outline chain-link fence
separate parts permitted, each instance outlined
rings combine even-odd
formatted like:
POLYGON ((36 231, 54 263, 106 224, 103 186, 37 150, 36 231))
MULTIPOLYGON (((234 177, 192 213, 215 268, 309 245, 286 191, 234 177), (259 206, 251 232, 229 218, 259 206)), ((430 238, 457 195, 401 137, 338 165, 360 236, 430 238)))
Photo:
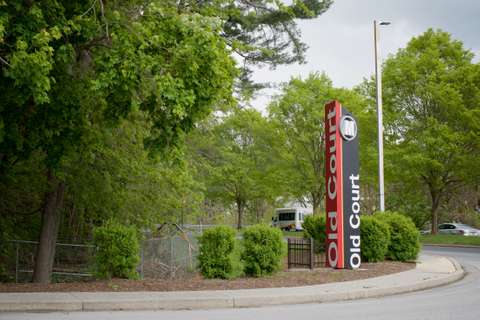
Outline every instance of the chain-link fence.
MULTIPOLYGON (((95 248, 93 245, 79 244, 57 243, 55 250, 55 255, 53 264, 52 281, 57 282, 76 281, 80 279, 89 279, 93 277, 94 269, 94 264, 95 248)), ((14 267, 9 268, 15 273, 15 282, 28 282, 32 281, 34 267, 35 265, 35 257, 38 245, 38 241, 12 240, 10 244, 15 255, 15 260, 14 267)))
MULTIPOLYGON (((193 275, 197 269, 198 244, 197 239, 199 233, 197 229, 193 232, 183 231, 161 237, 149 237, 141 242, 140 261, 137 270, 142 278, 172 278, 187 277, 193 275)), ((92 279, 95 274, 95 246, 83 244, 56 243, 52 277, 53 282, 66 282, 92 279)), ((28 282, 32 281, 38 244, 36 241, 12 240, 9 244, 14 257, 12 257, 9 269, 12 278, 17 282, 28 282)))
POLYGON ((185 277, 192 273, 196 272, 197 268, 198 245, 196 237, 191 233, 184 233, 182 234, 168 237, 147 239, 143 241, 141 254, 140 273, 143 278, 172 278, 185 277))
MULTIPOLYGON (((161 226, 162 232, 150 231, 143 233, 146 239, 141 242, 140 261, 137 269, 141 277, 145 279, 151 278, 160 279, 189 277, 196 273, 198 269, 197 257, 198 253, 198 237, 207 229, 214 225, 169 225, 168 229, 161 226)), ((86 244, 57 243, 56 246, 52 277, 54 282, 78 281, 93 278, 95 274, 95 246, 86 244)), ((38 241, 11 240, 11 251, 14 255, 14 260, 9 269, 16 282, 28 282, 32 280, 38 241)))

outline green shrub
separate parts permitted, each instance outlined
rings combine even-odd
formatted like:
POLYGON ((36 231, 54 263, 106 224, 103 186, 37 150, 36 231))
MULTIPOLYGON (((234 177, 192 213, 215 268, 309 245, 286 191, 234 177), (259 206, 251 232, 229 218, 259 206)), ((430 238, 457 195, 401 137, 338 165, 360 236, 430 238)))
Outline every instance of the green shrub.
POLYGON ((198 257, 200 270, 203 276, 207 278, 232 278, 238 275, 239 271, 237 271, 243 267, 239 266, 240 253, 235 243, 235 237, 236 233, 233 228, 226 226, 217 226, 217 227, 206 230, 199 239, 200 248, 198 257))
POLYGON ((94 242, 97 248, 96 257, 97 276, 101 278, 109 278, 114 277, 134 279, 139 277, 136 268, 140 260, 139 256, 140 246, 136 229, 132 226, 125 226, 113 221, 109 221, 104 226, 98 227, 94 230, 94 242))
POLYGON ((306 216, 304 221, 302 225, 304 232, 304 238, 307 239, 314 238, 315 250, 317 253, 325 251, 326 233, 326 219, 324 215, 314 215, 306 216))
POLYGON ((245 229, 243 236, 243 246, 242 259, 244 263, 245 274, 258 277, 259 276, 271 274, 279 270, 282 265, 282 259, 286 251, 285 245, 283 241, 283 235, 280 230, 266 225, 255 225, 245 229))
POLYGON ((390 233, 390 241, 388 249, 387 257, 393 260, 405 261, 416 259, 420 249, 419 232, 416 228, 412 220, 408 217, 399 213, 393 212, 386 212, 384 213, 376 213, 375 218, 385 222, 389 225, 390 233))
POLYGON ((361 239, 361 249, 362 261, 369 262, 374 262, 383 261, 388 251, 388 247, 390 242, 390 234, 389 225, 385 222, 372 216, 362 216, 361 219, 360 229, 361 239))
POLYGON ((242 260, 241 259, 242 251, 243 253, 241 242, 238 240, 235 241, 235 246, 231 257, 232 265, 232 270, 228 275, 228 279, 232 279, 237 278, 244 275, 244 265, 242 260))

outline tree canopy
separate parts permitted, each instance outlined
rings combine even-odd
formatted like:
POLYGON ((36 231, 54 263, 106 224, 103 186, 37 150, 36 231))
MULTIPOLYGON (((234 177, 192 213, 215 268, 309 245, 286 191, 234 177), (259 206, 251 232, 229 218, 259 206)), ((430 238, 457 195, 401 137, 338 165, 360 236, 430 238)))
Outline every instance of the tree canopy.
POLYGON ((34 277, 39 282, 48 281, 63 205, 66 186, 61 164, 68 157, 82 151, 82 155, 89 154, 82 148, 92 146, 100 133, 95 127, 118 127, 118 122, 137 111, 147 115, 146 131, 139 143, 154 151, 174 150, 185 132, 191 129, 196 121, 207 115, 216 105, 231 100, 234 77, 237 73, 230 50, 221 34, 222 23, 219 19, 194 13, 178 13, 174 7, 161 1, 89 1, 63 2, 48 0, 35 2, 17 0, 3 5, 0 17, 0 55, 2 59, 2 75, 0 79, 0 90, 4 95, 0 103, 0 173, 2 178, 19 161, 28 159, 34 152, 42 152, 48 182, 42 212, 42 227, 34 277))
MULTIPOLYGON (((343 88, 335 88, 330 80, 325 74, 313 73, 304 79, 294 78, 284 86, 283 90, 279 97, 269 105, 270 116, 276 127, 278 139, 282 139, 279 166, 278 170, 283 172, 284 182, 288 187, 288 191, 291 196, 303 202, 307 199, 316 211, 324 207, 323 203, 325 191, 324 156, 325 141, 324 128, 324 105, 333 100, 338 100, 359 118, 359 130, 368 131, 368 114, 365 99, 354 91, 343 88)), ((361 142, 369 142, 366 138, 361 142)))
POLYGON ((57 236, 73 225, 81 231, 70 233, 77 235, 93 224, 99 224, 113 216, 126 222, 139 225, 162 220, 195 215, 203 198, 204 183, 193 180, 196 168, 184 158, 183 137, 214 110, 227 110, 236 104, 234 96, 235 84, 244 92, 257 87, 249 81, 249 66, 259 64, 272 66, 303 61, 306 46, 301 43, 296 20, 314 18, 328 9, 331 1, 301 0, 288 4, 275 0, 214 0, 210 1, 186 0, 109 1, 101 0, 64 1, 50 0, 32 1, 14 0, 8 2, 0 1, 0 93, 0 190, 11 190, 1 202, 0 235, 5 240, 15 233, 16 223, 33 217, 30 238, 40 238, 34 275, 34 281, 45 282, 49 279, 57 236))
POLYGON ((430 29, 423 34, 412 39, 405 49, 400 49, 396 55, 391 57, 384 64, 384 92, 387 124, 386 128, 388 147, 398 177, 416 177, 416 181, 428 191, 432 231, 434 234, 438 223, 438 209, 464 184, 472 181, 472 169, 476 167, 479 158, 480 128, 480 66, 472 62, 473 53, 465 49, 460 41, 452 39, 448 33, 430 29))
POLYGON ((224 118, 216 119, 215 123, 207 123, 205 127, 193 133, 189 143, 191 153, 202 179, 205 183, 207 198, 219 201, 228 209, 232 204, 236 207, 237 227, 241 228, 245 222, 245 213, 247 209, 256 215, 257 221, 264 215, 264 206, 275 202, 275 198, 284 188, 282 184, 281 173, 272 165, 278 157, 276 153, 279 141, 275 135, 272 125, 258 111, 251 109, 237 109, 224 118))

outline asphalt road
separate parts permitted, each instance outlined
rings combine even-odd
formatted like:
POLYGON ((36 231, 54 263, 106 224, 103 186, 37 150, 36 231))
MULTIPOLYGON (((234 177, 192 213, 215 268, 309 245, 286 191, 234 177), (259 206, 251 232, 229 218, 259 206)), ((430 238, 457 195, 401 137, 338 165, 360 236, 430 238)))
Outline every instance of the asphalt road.
POLYGON ((451 248, 425 247, 422 253, 454 257, 463 267, 468 272, 465 278, 453 284, 446 286, 418 292, 381 298, 358 300, 345 302, 268 307, 263 308, 185 311, 153 311, 131 312, 97 312, 53 313, 8 313, 0 314, 0 319, 23 320, 31 319, 46 320, 66 319, 71 320, 85 319, 90 320, 125 320, 129 319, 138 320, 150 319, 183 320, 188 319, 203 320, 226 320, 230 319, 263 320, 272 319, 279 320, 336 319, 334 320, 387 319, 391 320, 400 319, 433 319, 437 320, 450 319, 480 319, 480 248, 451 248))

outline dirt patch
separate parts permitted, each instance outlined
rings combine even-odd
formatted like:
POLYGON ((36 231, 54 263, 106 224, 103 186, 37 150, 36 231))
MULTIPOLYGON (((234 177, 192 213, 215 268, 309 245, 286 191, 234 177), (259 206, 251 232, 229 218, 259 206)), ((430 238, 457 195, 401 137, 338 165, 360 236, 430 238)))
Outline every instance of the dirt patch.
POLYGON ((187 278, 166 280, 162 279, 128 280, 121 279, 103 280, 98 280, 83 282, 59 283, 44 285, 29 283, 22 284, 6 283, 0 284, 0 292, 65 292, 69 291, 82 292, 111 291, 158 291, 215 290, 284 287, 302 286, 362 279, 391 274, 409 270, 415 267, 415 263, 404 263, 387 261, 378 263, 363 263, 361 269, 355 270, 335 270, 328 268, 321 268, 311 271, 306 269, 291 271, 283 271, 271 276, 256 278, 244 277, 232 280, 204 279, 200 274, 194 274, 187 278))

